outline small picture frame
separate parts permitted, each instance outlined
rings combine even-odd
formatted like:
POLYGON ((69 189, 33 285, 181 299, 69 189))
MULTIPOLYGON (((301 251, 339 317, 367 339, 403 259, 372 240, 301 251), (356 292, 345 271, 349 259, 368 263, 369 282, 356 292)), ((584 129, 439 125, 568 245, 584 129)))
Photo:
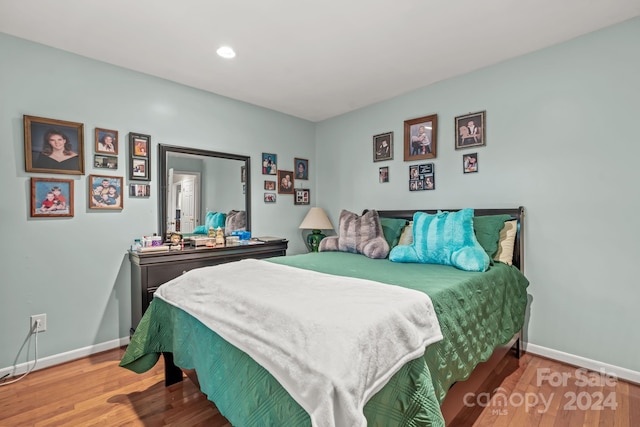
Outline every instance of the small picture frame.
POLYGON ((309 165, 307 164, 309 163, 308 159, 294 158, 295 172, 295 180, 308 180, 309 165))
POLYGON ((409 191, 435 190, 435 186, 434 163, 413 165, 409 166, 409 191))
POLYGON ((264 190, 271 191, 276 191, 276 181, 266 180, 264 182, 264 190))
POLYGON ((24 134, 25 164, 25 172, 33 172, 78 175, 84 175, 84 125, 80 123, 25 115, 23 116, 24 134))
POLYGON ((474 173, 478 172, 478 153, 469 153, 471 154, 466 154, 462 156, 463 164, 463 171, 466 175, 466 173, 474 173))
POLYGON ((389 167, 387 166, 385 167, 380 167, 379 170, 379 182, 382 183, 388 183, 389 181, 389 167))
POLYGON ((95 168, 116 170, 118 167, 118 157, 116 156, 103 155, 99 154, 94 154, 94 166, 95 168))
POLYGON ((486 111, 480 111, 482 112, 470 113, 465 115, 459 116, 455 118, 455 130, 456 140, 455 149, 463 149, 472 147, 485 146, 486 144, 486 111))
POLYGON ((151 135, 129 132, 129 166, 129 180, 146 181, 150 181, 150 161, 151 135))
POLYGON ((129 187, 129 196, 132 197, 136 197, 141 198, 150 197, 150 185, 146 184, 130 184, 129 187))
POLYGON ((389 160, 393 160, 393 131, 373 136, 373 161, 376 162, 389 160))
POLYGON ((310 203, 310 190, 308 189, 296 189, 295 191, 294 202, 295 205, 309 205, 310 203))
POLYGON ((276 193, 264 193, 264 202, 267 203, 275 203, 276 201, 276 193))
POLYGON ((277 155, 272 153, 262 153, 262 175, 277 175, 277 155))
POLYGON ((145 180, 148 175, 147 168, 148 170, 148 163, 146 159, 140 158, 132 158, 131 161, 132 170, 131 171, 130 179, 135 180, 145 180))
POLYGON ((123 210, 123 202, 124 198, 122 193, 123 187, 123 178, 114 176, 93 175, 89 175, 88 181, 89 185, 88 192, 89 209, 98 209, 119 210, 123 210))
POLYGON ((404 121, 404 161, 412 161, 432 158, 436 158, 437 140, 437 114, 404 121))
POLYGON ((101 128, 95 128, 95 153, 101 153, 105 154, 118 155, 118 131, 101 128))
POLYGON ((278 194, 294 194, 294 176, 292 171, 279 170, 277 171, 278 179, 278 194))
POLYGON ((242 165, 240 169, 240 175, 241 181, 242 183, 246 183, 246 166, 242 165))
POLYGON ((74 217, 74 184, 73 180, 58 179, 50 178, 31 178, 31 217, 74 217))

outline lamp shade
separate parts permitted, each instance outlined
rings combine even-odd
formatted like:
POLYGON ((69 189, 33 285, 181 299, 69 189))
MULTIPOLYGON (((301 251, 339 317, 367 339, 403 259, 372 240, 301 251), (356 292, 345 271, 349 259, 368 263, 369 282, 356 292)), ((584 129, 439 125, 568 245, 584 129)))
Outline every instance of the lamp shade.
POLYGON ((299 227, 301 229, 312 229, 312 233, 307 236, 306 243, 308 249, 312 252, 318 252, 321 240, 327 237, 319 230, 332 230, 333 227, 325 212, 322 208, 312 207, 299 227))
POLYGON ((325 212, 322 208, 316 207, 312 207, 309 211, 303 221, 298 228, 303 229, 331 230, 333 230, 333 227, 330 221, 325 212))

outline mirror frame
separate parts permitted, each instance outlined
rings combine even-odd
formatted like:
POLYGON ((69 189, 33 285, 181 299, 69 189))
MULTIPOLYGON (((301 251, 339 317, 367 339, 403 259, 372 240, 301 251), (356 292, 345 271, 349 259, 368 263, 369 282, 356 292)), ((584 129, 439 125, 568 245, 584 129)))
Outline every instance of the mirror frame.
POLYGON ((167 167, 167 155, 170 153, 177 153, 235 160, 245 161, 246 175, 245 208, 247 219, 247 230, 251 230, 251 191, 250 156, 240 155, 199 149, 161 144, 158 144, 158 150, 159 166, 158 170, 159 178, 158 201, 159 236, 162 236, 164 242, 168 237, 166 234, 167 212, 166 200, 168 172, 167 167))

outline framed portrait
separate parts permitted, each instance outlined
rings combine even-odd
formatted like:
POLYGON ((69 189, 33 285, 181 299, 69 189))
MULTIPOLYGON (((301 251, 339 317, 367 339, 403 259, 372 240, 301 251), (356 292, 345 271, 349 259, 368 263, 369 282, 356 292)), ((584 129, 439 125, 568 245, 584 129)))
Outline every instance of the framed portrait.
POLYGON ((309 163, 308 159, 294 158, 295 172, 295 180, 308 180, 308 172, 309 163))
POLYGON ((95 128, 95 152, 100 153, 116 155, 118 154, 118 131, 100 128, 95 128))
POLYGON ((455 117, 455 130, 456 140, 455 149, 462 149, 472 147, 484 146, 486 142, 486 111, 483 111, 475 113, 470 113, 466 115, 455 117))
POLYGON ((434 163, 413 165, 409 166, 409 191, 435 190, 434 163))
POLYGON ((295 191, 294 204, 297 205, 309 205, 310 203, 310 190, 308 189, 296 189, 295 191))
POLYGON ((132 197, 149 197, 150 195, 150 185, 146 184, 130 184, 129 187, 129 196, 132 197))
POLYGON ((393 160, 393 132, 389 132, 373 136, 373 161, 375 162, 389 160, 393 160))
POLYGON ((129 153, 130 155, 129 180, 150 181, 150 149, 151 139, 150 135, 135 133, 131 132, 129 135, 129 153))
POLYGON ((278 170, 277 173, 278 178, 277 182, 278 186, 278 194, 294 194, 294 176, 292 171, 278 170))
POLYGON ((23 115, 24 129, 25 163, 25 172, 36 172, 60 174, 84 175, 84 125, 80 123, 23 115))
POLYGON ((114 170, 118 168, 118 157, 116 156, 103 155, 99 154, 94 154, 94 168, 101 168, 112 169, 114 170))
POLYGON ((277 175, 277 155, 272 153, 262 153, 262 175, 277 175))
POLYGON ((276 191, 276 181, 265 180, 264 183, 264 190, 271 191, 276 191))
POLYGON ((132 158, 131 161, 130 180, 148 180, 148 160, 141 158, 132 158))
POLYGON ((123 187, 123 178, 121 177, 94 175, 89 175, 88 183, 89 183, 88 193, 89 209, 98 209, 121 210, 123 209, 123 200, 124 198, 122 193, 123 187))
POLYGON ((404 122, 404 161, 412 161, 432 158, 436 158, 437 138, 437 114, 409 120, 404 122))
POLYGON ((74 217, 74 184, 73 180, 46 178, 31 178, 31 217, 74 217))
POLYGON ((129 134, 130 141, 131 155, 138 157, 148 157, 149 154, 150 136, 148 135, 133 133, 129 134))
POLYGON ((267 203, 275 203, 276 201, 276 193, 264 193, 264 202, 267 203))
POLYGON ((388 183, 389 181, 389 168, 388 166, 386 167, 380 167, 379 170, 379 182, 382 183, 388 183))
POLYGON ((478 172, 478 157, 477 153, 469 153, 471 154, 466 154, 462 156, 463 164, 463 171, 466 175, 466 173, 473 173, 478 172))

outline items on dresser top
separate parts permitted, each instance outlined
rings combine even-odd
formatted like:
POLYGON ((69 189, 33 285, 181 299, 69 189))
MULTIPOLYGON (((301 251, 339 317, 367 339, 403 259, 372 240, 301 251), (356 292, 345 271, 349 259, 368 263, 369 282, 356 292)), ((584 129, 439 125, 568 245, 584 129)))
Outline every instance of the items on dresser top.
POLYGON ((138 252, 145 253, 166 252, 170 251, 170 247, 165 245, 161 245, 163 246, 155 246, 143 247, 139 248, 138 252))
POLYGON ((264 242, 276 242, 284 240, 286 240, 281 237, 269 236, 259 236, 261 237, 256 237, 253 239, 259 241, 264 242))

